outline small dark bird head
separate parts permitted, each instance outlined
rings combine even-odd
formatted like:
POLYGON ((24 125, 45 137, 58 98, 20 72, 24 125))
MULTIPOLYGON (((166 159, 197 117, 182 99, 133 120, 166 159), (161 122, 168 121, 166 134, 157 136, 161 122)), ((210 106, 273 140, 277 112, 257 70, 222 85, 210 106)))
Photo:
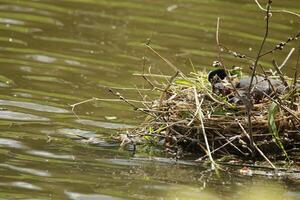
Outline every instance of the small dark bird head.
POLYGON ((212 83, 213 81, 214 83, 215 77, 216 77, 221 80, 224 80, 227 76, 227 75, 224 69, 218 69, 214 70, 210 72, 209 71, 208 77, 208 81, 212 83))
POLYGON ((232 92, 231 88, 228 87, 224 85, 225 84, 220 81, 223 80, 227 77, 227 75, 224 69, 217 69, 210 72, 209 71, 208 77, 208 81, 211 83, 212 87, 212 91, 216 94, 220 95, 220 94, 225 96, 231 93, 232 92))

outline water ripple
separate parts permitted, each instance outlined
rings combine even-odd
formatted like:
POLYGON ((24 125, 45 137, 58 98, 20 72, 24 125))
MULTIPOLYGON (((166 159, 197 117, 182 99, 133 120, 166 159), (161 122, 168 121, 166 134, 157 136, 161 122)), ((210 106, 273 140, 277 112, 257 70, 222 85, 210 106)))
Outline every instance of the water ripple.
POLYGON ((55 107, 46 105, 41 105, 36 103, 26 102, 13 101, 7 100, 0 100, 0 105, 14 106, 23 108, 30 109, 43 112, 60 113, 69 113, 69 111, 67 110, 55 107))
POLYGON ((50 121, 50 119, 43 117, 30 114, 20 113, 21 112, 5 111, 0 111, 0 119, 14 120, 25 121, 50 121))
POLYGON ((101 200, 99 199, 104 200, 121 200, 121 198, 105 195, 99 194, 84 194, 72 192, 65 191, 65 193, 70 199, 75 200, 101 200))
POLYGON ((125 124, 111 123, 107 122, 95 121, 91 120, 79 119, 80 120, 76 120, 76 122, 81 124, 93 126, 100 127, 100 128, 115 129, 132 128, 133 128, 133 126, 125 124))
POLYGON ((45 151, 31 150, 29 151, 27 151, 27 153, 32 155, 39 156, 47 158, 61 159, 68 160, 73 160, 76 158, 72 155, 68 155, 56 154, 49 152, 45 151))
POLYGON ((33 190, 42 190, 42 188, 38 186, 34 185, 30 183, 18 181, 17 182, 3 183, 0 182, 0 186, 10 186, 24 189, 33 190))
POLYGON ((47 171, 34 169, 29 168, 19 167, 7 164, 0 164, 0 167, 5 168, 9 168, 7 169, 13 170, 24 173, 26 173, 34 175, 44 177, 48 177, 52 175, 47 171))
POLYGON ((15 140, 4 138, 0 138, 0 147, 6 147, 13 148, 22 149, 26 149, 27 147, 20 142, 15 140))
POLYGON ((44 55, 27 55, 26 58, 29 58, 33 60, 45 63, 52 63, 56 61, 57 60, 56 58, 44 55))
POLYGON ((85 130, 77 129, 63 128, 65 129, 60 129, 56 131, 60 134, 64 134, 62 135, 73 137, 71 136, 75 136, 79 137, 77 136, 84 138, 91 138, 96 136, 95 132, 85 130))
MULTIPOLYGON (((0 17, 5 18, 13 19, 21 21, 22 19, 24 23, 31 22, 41 23, 50 25, 54 25, 63 26, 63 23, 57 20, 58 19, 53 19, 53 18, 35 14, 31 14, 27 13, 28 14, 23 13, 11 12, 3 12, 3 11, 0 13, 0 17)), ((4 6, 0 6, 0 10, 3 10, 7 11, 7 9, 11 9, 9 10, 15 9, 13 10, 19 9, 23 11, 26 9, 15 6, 13 7, 4 6)), ((28 12, 32 12, 32 8, 31 10, 27 10, 28 12)), ((46 13, 41 13, 44 14, 48 14, 46 13)))
POLYGON ((24 22, 20 20, 13 19, 7 18, 0 18, 0 23, 7 24, 22 25, 24 24, 24 22))

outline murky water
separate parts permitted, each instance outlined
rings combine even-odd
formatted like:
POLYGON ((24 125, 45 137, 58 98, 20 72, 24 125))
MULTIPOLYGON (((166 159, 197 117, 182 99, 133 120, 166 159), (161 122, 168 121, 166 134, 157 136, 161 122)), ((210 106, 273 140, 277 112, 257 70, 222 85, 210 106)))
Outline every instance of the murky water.
MULTIPOLYGON (((0 147, 0 199, 70 199, 74 200, 119 199, 300 199, 300 181, 294 178, 270 179, 263 177, 243 177, 224 175, 217 176, 206 171, 202 167, 185 162, 179 163, 164 158, 148 159, 148 155, 133 155, 128 151, 120 150, 118 146, 109 142, 109 138, 121 128, 137 125, 145 117, 123 103, 107 101, 85 104, 75 108, 78 118, 71 111, 71 104, 93 97, 105 99, 115 98, 103 86, 133 88, 142 88, 147 85, 140 77, 132 74, 142 72, 142 56, 149 58, 145 67, 154 73, 173 74, 170 68, 159 58, 149 51, 145 51, 144 43, 150 38, 153 47, 186 73, 192 69, 190 59, 198 71, 209 68, 216 57, 215 30, 217 17, 221 17, 220 40, 231 49, 254 57, 264 31, 263 15, 257 8, 253 1, 247 0, 81 0, 0 0, 0 147)), ((273 14, 270 36, 266 50, 279 41, 284 40, 299 31, 300 19, 289 15, 273 14)), ((274 8, 291 10, 300 13, 300 0, 279 1, 274 0, 274 8)), ((248 68, 245 61, 224 54, 225 61, 228 66, 235 64, 248 68)), ((119 90, 123 95, 132 99, 139 99, 139 94, 134 90, 119 90)), ((286 71, 292 74, 296 55, 293 55, 286 65, 286 71)), ((284 51, 277 54, 278 62, 281 63, 289 50, 296 45, 292 44, 284 51)))

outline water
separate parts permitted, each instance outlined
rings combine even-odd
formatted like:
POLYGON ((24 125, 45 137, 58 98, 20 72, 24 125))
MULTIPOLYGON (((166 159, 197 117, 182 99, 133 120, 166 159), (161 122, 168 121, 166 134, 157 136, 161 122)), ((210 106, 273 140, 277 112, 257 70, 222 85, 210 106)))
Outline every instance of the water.
MULTIPOLYGON (((149 159, 147 155, 132 155, 131 151, 121 150, 118 145, 111 143, 109 139, 119 128, 130 127, 138 124, 145 118, 124 103, 107 101, 86 104, 76 107, 75 111, 79 119, 73 114, 70 105, 94 97, 105 99, 115 98, 104 86, 114 87, 137 88, 147 87, 147 83, 133 73, 141 73, 143 69, 142 57, 147 56, 146 71, 151 66, 151 73, 172 75, 174 73, 162 60, 151 52, 146 50, 143 44, 150 38, 152 47, 186 73, 192 70, 191 60, 197 70, 208 69, 216 58, 215 31, 217 17, 221 17, 220 38, 222 43, 231 49, 254 57, 264 31, 263 15, 252 1, 244 0, 219 1, 213 0, 155 0, 121 0, 0 0, 0 132, 0 199, 70 199, 74 200, 117 199, 282 199, 299 199, 300 190, 298 177, 273 178, 269 179, 259 175, 253 177, 235 176, 226 173, 219 176, 207 171, 202 167, 188 162, 176 163, 172 160, 163 158, 149 159)), ((288 15, 274 14, 272 18, 270 35, 266 49, 296 33, 300 23, 299 18, 288 15)), ((274 9, 287 9, 300 13, 300 4, 298 0, 274 1, 274 9)), ((248 68, 248 63, 224 54, 225 63, 229 66, 234 64, 248 68)), ((139 94, 134 90, 119 90, 123 95, 130 99, 139 99, 139 94)), ((284 69, 286 73, 292 74, 297 55, 293 55, 284 69)), ((280 64, 295 43, 276 55, 280 64)), ((268 66, 268 58, 262 63, 268 66)))

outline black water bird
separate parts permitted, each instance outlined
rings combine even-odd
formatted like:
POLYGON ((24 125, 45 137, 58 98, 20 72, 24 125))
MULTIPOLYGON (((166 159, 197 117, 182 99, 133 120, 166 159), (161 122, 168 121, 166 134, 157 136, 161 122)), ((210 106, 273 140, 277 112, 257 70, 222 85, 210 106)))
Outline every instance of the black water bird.
MULTIPOLYGON (((228 95, 229 102, 236 103, 242 103, 241 98, 244 97, 248 97, 247 93, 248 94, 251 81, 251 77, 249 76, 244 77, 236 81, 233 81, 234 86, 238 94, 234 94, 232 87, 225 85, 223 80, 227 77, 227 75, 224 69, 217 69, 212 71, 208 75, 208 79, 212 86, 213 92, 217 94, 228 95)), ((256 102, 260 101, 268 95, 272 96, 276 93, 283 94, 286 88, 281 81, 274 79, 267 79, 261 76, 254 76, 253 78, 252 85, 250 93, 250 97, 256 102)))

